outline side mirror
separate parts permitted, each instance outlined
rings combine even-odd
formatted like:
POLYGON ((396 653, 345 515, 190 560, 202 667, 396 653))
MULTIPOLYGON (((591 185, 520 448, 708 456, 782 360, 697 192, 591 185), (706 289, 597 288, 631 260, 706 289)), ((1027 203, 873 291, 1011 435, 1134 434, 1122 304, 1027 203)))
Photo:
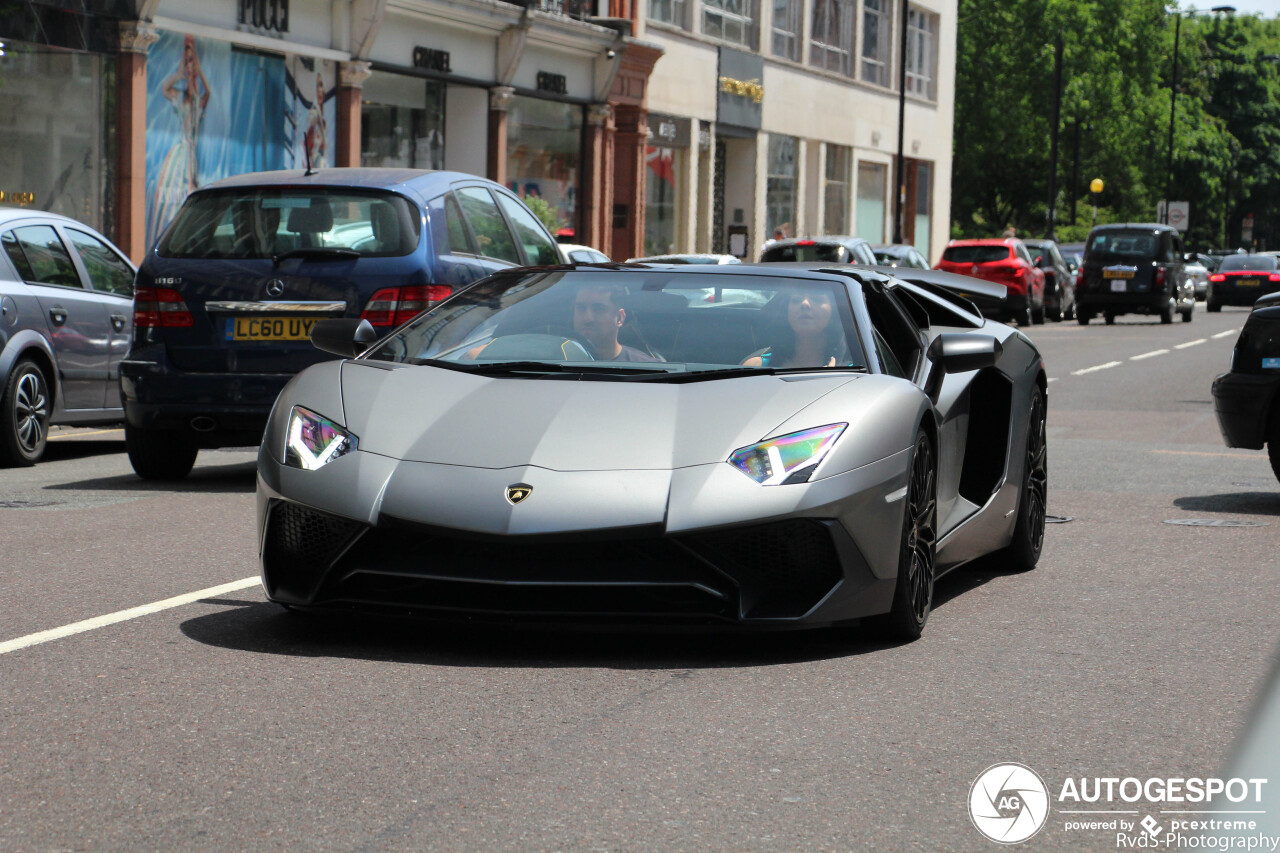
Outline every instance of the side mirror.
POLYGON ((989 335, 949 333, 938 335, 930 345, 927 352, 931 366, 924 390, 933 402, 937 402, 945 375, 972 371, 994 366, 1003 354, 1003 345, 995 338, 989 335))
POLYGON ((377 341, 377 333, 367 319, 338 318, 318 321, 312 328, 310 338, 313 345, 320 350, 349 358, 355 357, 377 341))

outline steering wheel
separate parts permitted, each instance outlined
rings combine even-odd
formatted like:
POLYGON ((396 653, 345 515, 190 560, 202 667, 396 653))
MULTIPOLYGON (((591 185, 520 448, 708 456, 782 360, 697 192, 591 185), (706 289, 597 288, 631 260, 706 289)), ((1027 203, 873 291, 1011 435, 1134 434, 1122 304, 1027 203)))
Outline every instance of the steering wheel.
POLYGON ((534 360, 565 362, 570 361, 594 361, 596 355, 580 340, 568 336, 552 334, 526 333, 500 336, 494 339, 477 354, 476 361, 511 361, 534 360))

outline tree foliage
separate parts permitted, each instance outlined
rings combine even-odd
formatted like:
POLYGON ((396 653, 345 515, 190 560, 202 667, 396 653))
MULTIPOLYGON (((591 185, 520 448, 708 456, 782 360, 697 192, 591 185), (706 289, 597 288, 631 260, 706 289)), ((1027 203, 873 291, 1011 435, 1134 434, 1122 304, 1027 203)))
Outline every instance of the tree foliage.
POLYGON ((1191 201, 1190 244, 1205 247, 1239 243, 1241 216, 1254 213, 1256 238, 1275 248, 1280 238, 1280 20, 1173 9, 1160 0, 959 0, 955 150, 953 169, 953 232, 963 236, 991 236, 1011 223, 1022 233, 1043 234, 1047 223, 1055 40, 1063 41, 1063 72, 1056 209, 1057 235, 1060 240, 1083 239, 1093 218, 1089 182, 1100 177, 1106 186, 1098 199, 1097 221, 1155 221, 1157 201, 1166 195, 1191 201), (1169 158, 1169 132, 1175 32, 1178 28, 1177 90, 1172 169, 1169 158))

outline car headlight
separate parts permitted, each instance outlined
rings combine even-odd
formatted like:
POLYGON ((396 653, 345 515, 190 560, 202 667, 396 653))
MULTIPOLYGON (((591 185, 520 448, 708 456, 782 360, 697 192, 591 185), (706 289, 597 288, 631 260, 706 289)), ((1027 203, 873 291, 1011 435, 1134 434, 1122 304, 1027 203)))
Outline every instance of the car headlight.
POLYGON ((849 424, 839 423, 809 429, 777 437, 734 451, 727 461, 760 485, 790 484, 807 482, 817 466, 849 424))
POLYGON ((285 442, 284 459, 286 465, 307 470, 315 470, 334 460, 356 449, 358 442, 357 437, 348 432, 336 423, 301 406, 294 406, 290 414, 285 442))

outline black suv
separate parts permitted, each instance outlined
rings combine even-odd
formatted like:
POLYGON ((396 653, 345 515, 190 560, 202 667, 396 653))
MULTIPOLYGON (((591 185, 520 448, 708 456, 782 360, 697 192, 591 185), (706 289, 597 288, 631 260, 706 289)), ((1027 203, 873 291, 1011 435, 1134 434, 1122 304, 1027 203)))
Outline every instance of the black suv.
POLYGON ((1054 241, 1045 239, 1023 239, 1024 243, 1033 257, 1036 264, 1045 274, 1044 300, 1046 314, 1051 320, 1058 321, 1065 319, 1071 320, 1075 313, 1075 276, 1067 261, 1054 241))
POLYGON ((1235 448, 1260 449, 1266 445, 1273 472, 1280 479, 1280 292, 1259 299, 1245 323, 1235 347, 1230 371, 1217 377, 1212 386, 1216 415, 1226 446, 1235 448))
POLYGON ((1181 313, 1184 322, 1191 322, 1194 309, 1194 285, 1184 273, 1183 246, 1179 233, 1171 226, 1160 224, 1112 224, 1092 228, 1085 250, 1084 262, 1076 284, 1076 309, 1078 322, 1083 325, 1100 312, 1108 325, 1113 323, 1115 316, 1129 312, 1159 315, 1162 323, 1172 323, 1174 314, 1181 313))

